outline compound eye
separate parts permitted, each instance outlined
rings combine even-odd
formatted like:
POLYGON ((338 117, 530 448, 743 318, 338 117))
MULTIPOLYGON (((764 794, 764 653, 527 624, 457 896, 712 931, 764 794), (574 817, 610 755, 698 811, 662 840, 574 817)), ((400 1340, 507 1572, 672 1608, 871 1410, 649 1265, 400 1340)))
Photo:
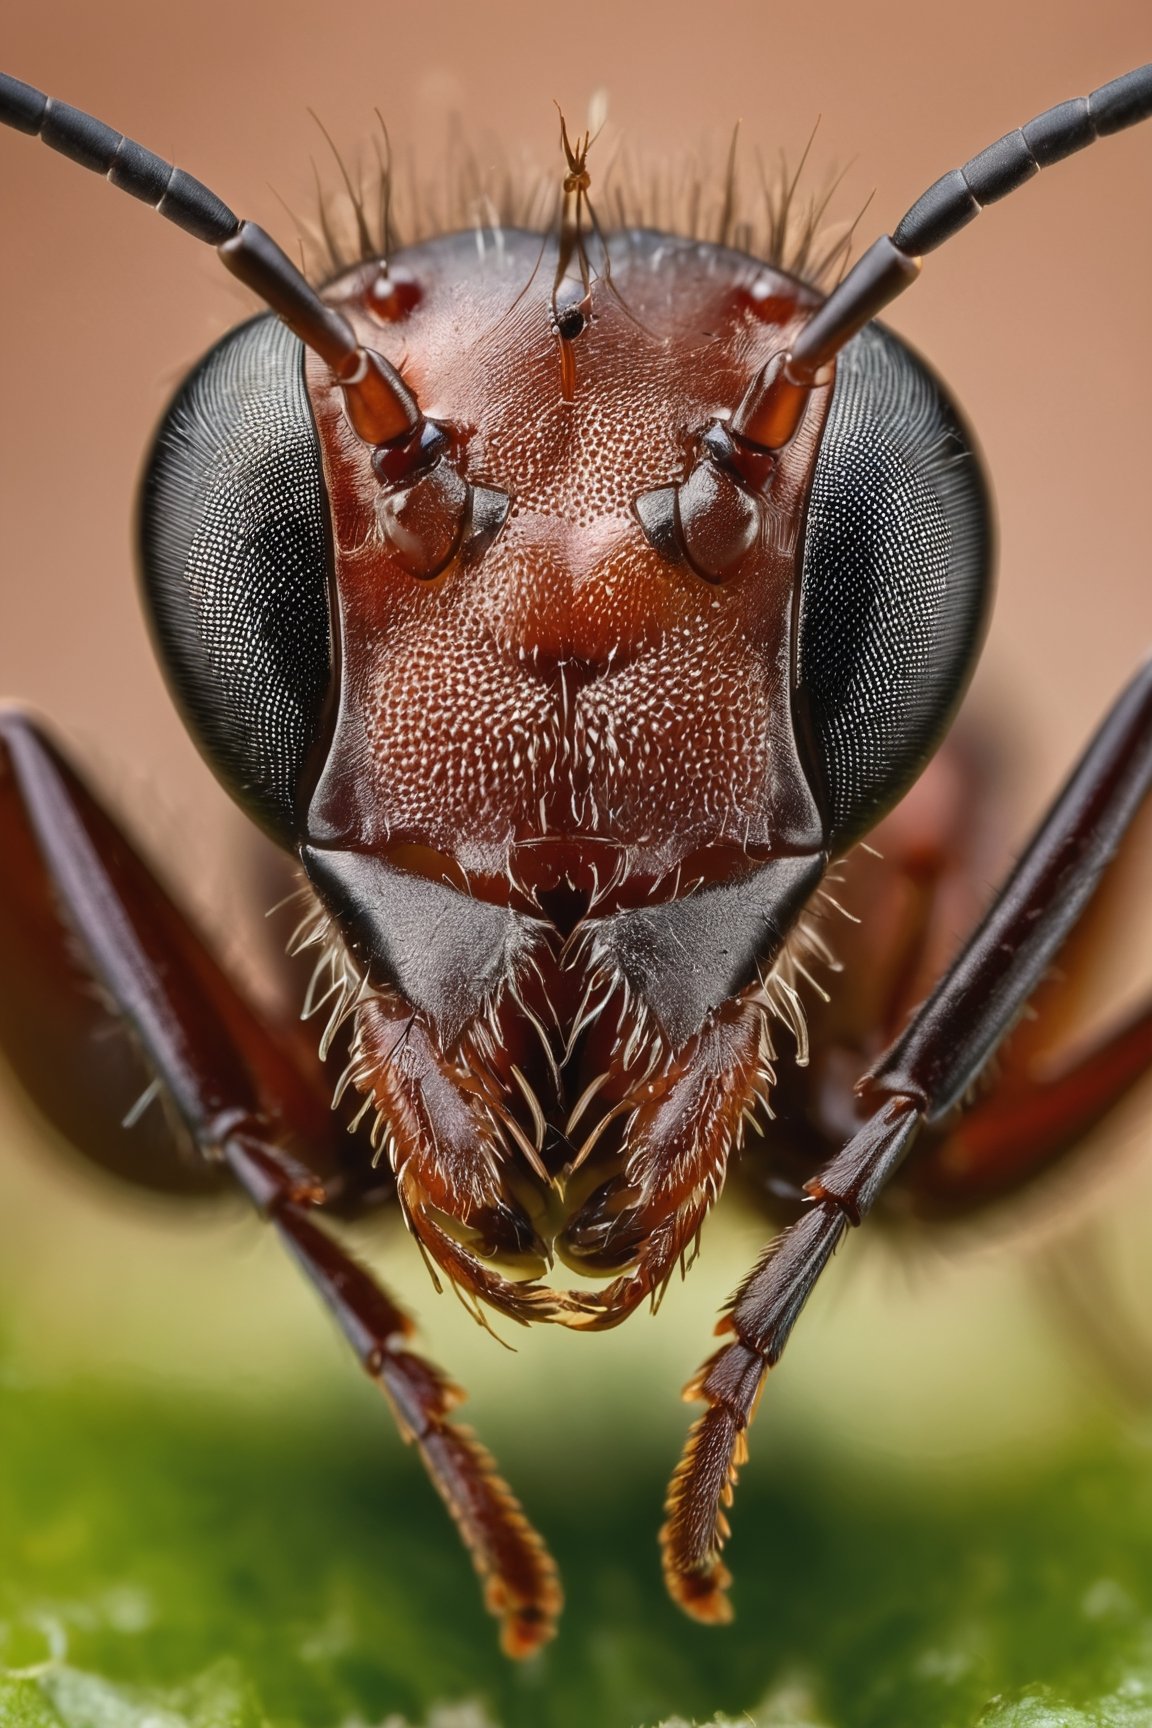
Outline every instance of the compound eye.
POLYGON ((144 597, 162 663, 195 742, 232 797, 281 844, 292 845, 297 830, 298 786, 318 737, 331 674, 329 588, 332 563, 319 445, 305 387, 303 346, 274 315, 264 315, 226 336, 185 381, 162 423, 145 471, 139 527, 144 597))
POLYGON ((992 560, 991 507, 985 477, 970 435, 940 382, 901 341, 873 325, 843 348, 809 499, 800 602, 799 699, 807 705, 825 786, 834 848, 842 852, 904 793, 930 756, 948 726, 975 664, 990 599, 992 560))

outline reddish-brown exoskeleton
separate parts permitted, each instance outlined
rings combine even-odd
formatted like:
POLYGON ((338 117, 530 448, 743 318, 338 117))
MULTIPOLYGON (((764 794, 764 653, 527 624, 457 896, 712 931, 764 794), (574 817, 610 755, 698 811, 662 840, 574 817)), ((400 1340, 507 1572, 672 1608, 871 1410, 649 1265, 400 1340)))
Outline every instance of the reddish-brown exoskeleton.
POLYGON ((449 1414, 460 1393, 409 1346, 410 1322, 313 1215, 394 1196, 427 1258, 472 1299, 518 1321, 609 1328, 659 1292, 687 1257, 738 1153, 785 1228, 737 1291, 691 1393, 706 1404, 673 1482, 662 1539, 668 1588, 699 1619, 725 1617, 724 1514, 758 1395, 823 1264, 891 1182, 910 1207, 957 1213, 1014 1188, 1064 1154, 1149 1068, 1152 1016, 1146 1011, 1058 1072, 1032 1077, 1029 1033, 975 1103, 975 1085, 1085 908, 1152 780, 1152 669, 1125 690, 970 943, 930 989, 951 890, 966 861, 962 756, 938 771, 914 827, 888 825, 886 870, 855 882, 862 931, 831 944, 858 963, 829 1001, 799 996, 809 963, 834 964, 822 927, 826 872, 910 787, 945 732, 980 646, 992 563, 987 492, 966 429, 937 380, 872 318, 916 276, 920 256, 1046 164, 1152 112, 1150 67, 1015 131, 933 186, 827 298, 793 274, 722 243, 589 223, 587 139, 571 145, 557 230, 447 233, 342 272, 317 295, 270 239, 197 183, 90 117, 0 79, 0 115, 154 205, 205 242, 273 309, 225 338, 184 384, 157 437, 140 524, 145 590, 162 658, 193 735, 227 788, 305 870, 310 904, 300 940, 322 948, 314 990, 332 1007, 320 1054, 343 1056, 335 1101, 312 1052, 261 1021, 39 728, 17 711, 2 719, 0 925, 22 993, 0 993, 0 1039, 31 1094, 84 1152, 163 1182, 175 1141, 155 1120, 121 1134, 122 1084, 159 1086, 199 1160, 234 1180, 279 1231, 391 1402, 467 1541, 513 1655, 550 1637, 561 1599, 554 1565, 483 1449, 449 1414), (122 1048, 92 1042, 110 1013, 132 1033, 122 1048), (62 1050, 73 1055, 74 1084, 56 1082, 62 1050), (558 1288, 557 1259, 586 1279, 558 1288))

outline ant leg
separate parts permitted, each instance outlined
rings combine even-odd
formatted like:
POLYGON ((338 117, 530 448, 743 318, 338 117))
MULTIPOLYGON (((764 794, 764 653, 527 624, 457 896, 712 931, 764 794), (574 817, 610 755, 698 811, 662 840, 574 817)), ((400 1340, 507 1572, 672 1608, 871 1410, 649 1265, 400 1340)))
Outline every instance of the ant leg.
MULTIPOLYGON (((1000 820, 989 764, 977 738, 948 739, 908 797, 874 832, 876 850, 854 856, 843 898, 855 917, 830 938, 841 970, 833 992, 809 1005, 810 1064, 781 1066, 773 1094, 775 1124, 752 1179, 762 1170, 774 1193, 802 1199, 803 1185, 854 1130, 860 1114, 854 1084, 926 998, 960 945, 952 933, 974 923, 980 912, 978 885, 991 876, 1000 820)), ((1100 953, 1115 945, 1135 886, 1146 869, 1147 833, 1135 824, 1060 952, 1059 968, 1041 982, 1026 1017, 1014 1027, 976 1101, 958 1121, 923 1134, 917 1158, 902 1171, 897 1183, 916 1218, 955 1218, 1012 1194, 1084 1142, 1152 1064, 1152 1003, 1087 1048, 1076 1032, 1100 953)))
POLYGON ((490 1611, 502 1617, 504 1649, 523 1656, 551 1636, 561 1599, 554 1565, 485 1451, 468 1431, 447 1419, 463 1395, 407 1344, 412 1323, 357 1262, 307 1215, 327 1199, 324 1179, 284 1148, 289 1135, 306 1145, 320 1117, 304 1081, 130 845, 33 721, 10 710, 0 715, 0 933, 3 951, 17 962, 0 1010, 0 1043, 36 1100, 73 1091, 59 1082, 58 1069, 74 1050, 84 1069, 76 1100, 47 1111, 53 1121, 102 1162, 112 1113, 100 1094, 101 1060, 82 1049, 98 1020, 122 1023, 200 1159, 231 1177, 276 1230, 330 1308, 366 1371, 388 1396, 404 1438, 414 1441, 474 1560, 490 1611), (37 1046, 48 1039, 47 1060, 37 1046))
POLYGON ((813 1204, 773 1242, 741 1286, 718 1329, 731 1336, 688 1386, 686 1396, 709 1405, 693 1429, 671 1486, 661 1538, 666 1582, 675 1600, 698 1619, 728 1619, 727 1574, 719 1554, 728 1529, 724 1511, 739 1466, 747 1455, 746 1434, 768 1369, 778 1361, 805 1300, 849 1227, 860 1224, 908 1154, 923 1126, 936 1126, 962 1105, 1077 923, 1152 786, 1152 666, 1146 663, 1112 708, 982 923, 903 1032, 871 1068, 857 1087, 864 1118, 858 1130, 806 1188, 813 1204))
POLYGON ((32 1101, 62 1136, 93 1161, 144 1185, 195 1191, 220 1187, 226 1176, 218 1161, 206 1160, 178 1124, 196 1120, 194 1050, 228 1095, 278 1121, 278 1126, 307 1146, 326 1178, 337 1173, 341 1139, 319 1066, 268 1035, 262 1021, 117 827, 32 718, 13 708, 0 709, 0 952, 4 956, 0 1011, 0 1047, 32 1101), (145 1108, 162 1083, 170 1110, 145 1108))
POLYGON ((950 963, 959 944, 956 933, 972 927, 982 908, 983 884, 995 877, 1000 831, 994 763, 979 732, 959 725, 947 738, 914 787, 872 833, 869 846, 860 846, 826 878, 824 913, 817 928, 833 961, 835 976, 825 991, 807 993, 808 1062, 779 1062, 771 1091, 772 1118, 739 1167, 744 1180, 761 1192, 774 1219, 804 1201, 803 1185, 839 1148, 858 1123, 855 1081, 895 1036, 950 963))
POLYGON ((1152 1003, 1146 1003, 1121 1025, 1084 1052, 1048 1072, 996 1090, 962 1119, 906 1173, 906 1186, 917 1217, 955 1219, 1012 1194, 1064 1159, 1152 1070, 1152 1003))

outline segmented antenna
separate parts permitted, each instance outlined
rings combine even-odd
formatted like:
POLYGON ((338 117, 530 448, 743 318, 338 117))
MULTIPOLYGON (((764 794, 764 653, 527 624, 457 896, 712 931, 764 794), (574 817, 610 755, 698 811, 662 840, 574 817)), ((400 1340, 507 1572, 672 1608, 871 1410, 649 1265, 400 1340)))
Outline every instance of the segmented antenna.
POLYGON ((264 301, 330 368, 343 392, 349 417, 359 437, 374 445, 409 439, 423 423, 418 404, 398 372, 383 356, 361 345, 350 322, 322 300, 275 241, 260 226, 237 217, 217 195, 199 181, 92 116, 0 72, 0 123, 35 137, 77 163, 106 177, 111 184, 148 204, 197 239, 215 246, 226 268, 264 301))
POLYGON ((883 236, 871 246, 805 326, 790 353, 771 360, 754 381, 734 414, 730 429, 747 442, 767 451, 782 448, 797 428, 809 393, 844 344, 917 278, 922 255, 938 247, 974 219, 983 208, 1014 191, 1041 170, 1098 140, 1152 117, 1152 63, 1107 83, 1086 97, 1061 103, 979 152, 963 166, 940 177, 907 211, 891 236, 883 236))

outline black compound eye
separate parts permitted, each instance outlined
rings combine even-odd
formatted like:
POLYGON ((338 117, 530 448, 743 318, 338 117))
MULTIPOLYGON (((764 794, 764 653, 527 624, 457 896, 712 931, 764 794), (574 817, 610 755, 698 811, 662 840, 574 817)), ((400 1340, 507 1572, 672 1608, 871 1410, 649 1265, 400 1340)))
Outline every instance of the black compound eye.
POLYGON ((197 745, 228 791, 275 839, 289 846, 297 834, 298 783, 315 743, 331 670, 329 591, 331 555, 319 446, 304 384, 302 343, 276 318, 266 314, 228 335, 185 381, 159 430, 144 478, 140 524, 143 589, 163 665, 197 745))
POLYGON ((842 851, 898 799, 915 778, 945 732, 977 657, 991 591, 992 539, 990 500, 984 473, 970 436, 935 376, 893 335, 872 325, 856 337, 839 356, 834 393, 812 483, 803 564, 799 642, 799 682, 821 759, 835 851, 842 851))

